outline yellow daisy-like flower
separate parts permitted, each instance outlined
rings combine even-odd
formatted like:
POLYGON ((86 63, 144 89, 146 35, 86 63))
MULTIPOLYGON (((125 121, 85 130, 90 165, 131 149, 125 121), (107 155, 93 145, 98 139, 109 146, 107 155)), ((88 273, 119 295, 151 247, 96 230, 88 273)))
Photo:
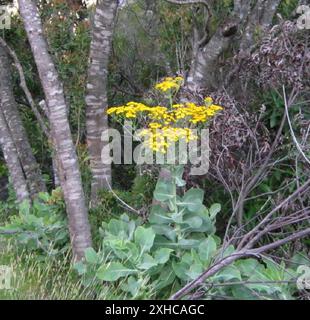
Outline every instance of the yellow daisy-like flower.
POLYGON ((163 126, 159 123, 153 122, 154 123, 150 123, 149 126, 151 129, 157 129, 162 127, 163 126))
POLYGON ((160 90, 158 91, 166 92, 170 90, 172 90, 177 91, 180 87, 183 81, 183 78, 181 77, 177 77, 173 78, 171 77, 167 77, 161 82, 155 85, 155 89, 160 90))
POLYGON ((204 103, 205 102, 207 106, 211 106, 213 103, 213 99, 211 97, 207 97, 204 99, 204 103))

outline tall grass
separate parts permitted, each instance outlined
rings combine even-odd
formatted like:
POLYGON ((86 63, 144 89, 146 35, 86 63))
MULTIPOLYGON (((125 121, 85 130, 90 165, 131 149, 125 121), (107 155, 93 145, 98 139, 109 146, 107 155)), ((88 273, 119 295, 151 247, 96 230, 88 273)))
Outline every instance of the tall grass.
POLYGON ((73 269, 70 252, 61 257, 52 259, 24 251, 17 253, 13 242, 2 242, 0 244, 0 265, 9 266, 13 272, 11 284, 11 289, 0 289, 0 299, 15 300, 76 300, 101 299, 106 300, 115 298, 116 289, 102 284, 94 283, 86 287, 82 285, 82 280, 73 269))

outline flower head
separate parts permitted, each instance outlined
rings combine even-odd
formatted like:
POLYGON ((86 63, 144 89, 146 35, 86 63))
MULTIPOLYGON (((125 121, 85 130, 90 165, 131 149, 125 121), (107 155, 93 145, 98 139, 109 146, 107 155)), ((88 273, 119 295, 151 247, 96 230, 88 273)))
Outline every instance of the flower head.
MULTIPOLYGON (((171 102, 170 106, 149 106, 139 102, 129 102, 125 105, 116 107, 112 107, 108 109, 107 114, 121 116, 128 119, 136 118, 143 119, 143 123, 147 123, 146 127, 138 135, 143 138, 145 145, 153 151, 166 153, 170 145, 183 139, 187 142, 198 139, 192 128, 195 125, 205 123, 223 109, 222 107, 214 104, 211 97, 204 98, 205 105, 198 105, 194 102, 180 103, 171 102)), ((164 81, 157 84, 155 88, 163 92, 178 90, 184 81, 183 77, 166 77, 164 81)))
POLYGON ((183 79, 182 77, 177 77, 173 78, 171 77, 167 77, 161 82, 155 85, 155 89, 156 89, 163 92, 172 91, 177 91, 180 87, 182 85, 183 79))

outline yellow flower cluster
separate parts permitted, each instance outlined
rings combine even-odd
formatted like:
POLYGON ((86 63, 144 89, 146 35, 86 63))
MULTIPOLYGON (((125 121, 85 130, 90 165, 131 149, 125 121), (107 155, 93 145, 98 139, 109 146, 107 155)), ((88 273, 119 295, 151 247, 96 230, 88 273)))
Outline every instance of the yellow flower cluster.
POLYGON ((126 105, 122 106, 109 108, 107 111, 108 116, 109 115, 113 114, 118 115, 123 115, 127 118, 136 118, 138 113, 139 113, 147 111, 151 111, 149 110, 153 108, 147 106, 142 103, 134 102, 128 102, 126 105))
POLYGON ((170 77, 168 77, 164 79, 165 80, 161 82, 157 84, 156 84, 155 88, 163 92, 168 92, 166 91, 172 90, 177 91, 180 87, 181 86, 184 79, 181 77, 174 77, 176 78, 170 77))
POLYGON ((112 107, 107 110, 107 114, 110 115, 114 114, 117 115, 122 115, 126 117, 124 118, 135 118, 140 114, 146 113, 147 116, 152 119, 157 120, 163 119, 165 118, 167 113, 167 109, 166 107, 158 106, 152 107, 144 105, 146 104, 135 102, 128 102, 126 105, 117 107, 112 107))
POLYGON ((208 106, 199 106, 194 103, 188 102, 190 103, 173 105, 174 111, 174 116, 176 120, 177 121, 182 119, 186 119, 190 122, 194 124, 206 122, 209 118, 213 117, 217 112, 223 109, 223 108, 217 105, 212 104, 213 100, 210 98, 212 100, 208 100, 212 103, 208 106))
MULTIPOLYGON (((218 112, 224 108, 214 104, 211 97, 204 98, 205 105, 201 106, 191 102, 175 104, 171 103, 170 107, 158 106, 148 106, 142 103, 136 102, 129 102, 125 105, 117 107, 112 107, 108 109, 107 114, 112 115, 118 115, 129 119, 140 117, 149 121, 148 127, 143 130, 139 135, 144 138, 144 143, 152 150, 156 152, 159 151, 165 153, 171 144, 184 138, 188 142, 198 138, 188 126, 196 125, 200 123, 204 123, 218 112)), ((155 88, 164 92, 168 91, 172 89, 178 90, 183 82, 183 77, 176 77, 174 78, 167 78, 162 82, 157 84, 155 88)))
POLYGON ((158 123, 152 123, 148 126, 151 128, 144 129, 137 135, 143 138, 144 145, 151 149, 152 151, 157 152, 166 153, 168 148, 174 143, 180 141, 178 140, 184 139, 188 143, 189 141, 196 140, 198 137, 193 133, 192 129, 188 128, 183 128, 163 127, 158 123))
POLYGON ((212 104, 213 100, 211 98, 207 98, 211 104, 208 106, 200 106, 190 102, 183 104, 173 104, 171 110, 166 107, 158 106, 153 107, 147 106, 144 103, 130 102, 123 106, 109 108, 107 112, 110 115, 114 114, 119 115, 123 115, 127 118, 135 118, 139 115, 144 113, 148 118, 152 120, 161 121, 163 125, 171 125, 175 124, 180 120, 185 119, 194 124, 207 122, 206 121, 210 118, 214 116, 217 112, 223 109, 223 108, 217 105, 212 104))

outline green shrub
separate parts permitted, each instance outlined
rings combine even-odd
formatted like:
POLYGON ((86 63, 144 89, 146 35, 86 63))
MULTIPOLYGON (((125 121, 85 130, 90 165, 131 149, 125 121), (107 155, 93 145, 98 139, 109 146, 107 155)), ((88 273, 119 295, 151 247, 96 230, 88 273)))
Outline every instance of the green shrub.
POLYGON ((4 225, 6 226, 0 227, 0 236, 14 240, 19 248, 29 251, 35 251, 41 254, 49 256, 54 256, 63 253, 68 250, 69 238, 67 227, 67 223, 64 212, 64 205, 61 193, 59 190, 55 190, 51 195, 44 193, 40 193, 38 198, 31 204, 25 200, 18 208, 18 214, 9 217, 9 222, 4 225))
MULTIPOLYGON (((108 282, 115 285, 120 294, 126 294, 130 299, 155 298, 168 298, 171 294, 191 280, 195 279, 214 262, 234 252, 235 248, 231 245, 223 250, 220 239, 215 234, 215 220, 222 207, 218 204, 213 204, 208 210, 203 204, 203 190, 192 188, 181 196, 177 194, 177 186, 185 186, 182 179, 183 167, 177 166, 172 171, 172 181, 158 180, 153 197, 161 204, 153 206, 147 223, 143 224, 142 219, 131 220, 125 213, 118 219, 112 219, 108 222, 103 222, 100 232, 103 239, 101 249, 97 252, 91 248, 87 249, 85 261, 76 264, 75 268, 82 277, 86 286, 97 281, 97 283, 108 282)), ((286 270, 284 265, 279 265, 272 261, 267 259, 262 262, 252 259, 244 259, 236 262, 222 269, 216 274, 208 279, 210 288, 206 292, 206 297, 215 297, 219 295, 223 295, 241 299, 273 298, 292 299, 292 291, 288 284, 296 274, 293 270, 286 270)))

